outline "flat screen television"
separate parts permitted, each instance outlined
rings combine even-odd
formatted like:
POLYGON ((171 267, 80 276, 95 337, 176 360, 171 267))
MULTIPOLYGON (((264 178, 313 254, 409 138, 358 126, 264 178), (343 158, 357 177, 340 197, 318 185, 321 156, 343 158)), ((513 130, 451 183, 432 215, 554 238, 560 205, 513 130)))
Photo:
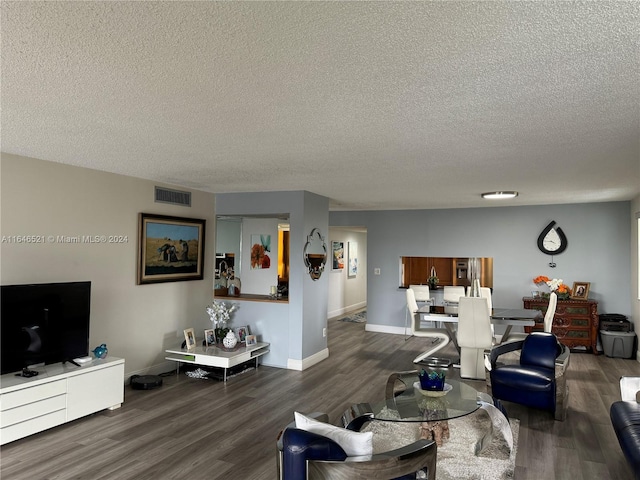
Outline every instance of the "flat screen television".
POLYGON ((87 356, 89 351, 89 339, 91 288, 91 281, 77 282, 13 285, 0 285, 0 365, 2 374, 17 372, 26 367, 37 365, 71 361, 76 358, 87 356))

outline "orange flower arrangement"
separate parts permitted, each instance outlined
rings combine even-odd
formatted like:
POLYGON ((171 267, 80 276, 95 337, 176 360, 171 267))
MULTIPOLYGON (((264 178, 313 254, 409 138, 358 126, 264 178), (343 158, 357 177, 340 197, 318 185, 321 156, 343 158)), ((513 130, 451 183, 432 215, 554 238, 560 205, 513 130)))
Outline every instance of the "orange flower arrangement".
POLYGON ((533 279, 534 283, 538 285, 542 285, 544 284, 548 286, 551 292, 555 292, 561 297, 568 298, 571 292, 570 288, 565 284, 564 284, 562 279, 550 279, 546 276, 538 276, 533 279))
POLYGON ((545 284, 547 284, 545 283, 551 280, 546 276, 538 276, 533 279, 533 282, 538 285, 545 284))

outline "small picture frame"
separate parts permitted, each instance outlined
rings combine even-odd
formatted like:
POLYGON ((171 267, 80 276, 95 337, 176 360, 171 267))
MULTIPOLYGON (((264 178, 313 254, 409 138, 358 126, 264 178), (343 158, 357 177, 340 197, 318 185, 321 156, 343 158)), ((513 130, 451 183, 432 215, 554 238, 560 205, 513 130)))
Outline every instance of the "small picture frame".
POLYGON ((204 332, 205 341, 205 345, 208 347, 216 345, 215 329, 205 329, 204 332))
POLYGON ((242 326, 234 329, 234 332, 236 336, 240 342, 245 342, 246 340, 247 335, 249 334, 249 330, 248 326, 242 326))
POLYGON ((583 300, 588 300, 588 296, 590 287, 590 282, 574 282, 573 285, 571 297, 572 299, 583 300))
POLYGON ((257 345, 257 339, 256 335, 247 335, 246 338, 246 346, 252 346, 257 345))
POLYGON ((184 330, 185 343, 185 347, 188 351, 189 350, 194 348, 196 343, 194 330, 193 328, 189 328, 184 330))

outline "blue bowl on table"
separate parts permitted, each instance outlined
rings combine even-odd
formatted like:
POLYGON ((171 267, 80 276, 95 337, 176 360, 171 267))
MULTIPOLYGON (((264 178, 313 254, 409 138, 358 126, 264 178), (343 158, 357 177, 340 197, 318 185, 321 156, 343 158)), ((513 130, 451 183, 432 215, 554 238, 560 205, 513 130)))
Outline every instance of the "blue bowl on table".
POLYGON ((444 390, 445 384, 445 372, 439 371, 426 371, 423 369, 419 374, 420 385, 422 390, 435 391, 440 391, 444 390))

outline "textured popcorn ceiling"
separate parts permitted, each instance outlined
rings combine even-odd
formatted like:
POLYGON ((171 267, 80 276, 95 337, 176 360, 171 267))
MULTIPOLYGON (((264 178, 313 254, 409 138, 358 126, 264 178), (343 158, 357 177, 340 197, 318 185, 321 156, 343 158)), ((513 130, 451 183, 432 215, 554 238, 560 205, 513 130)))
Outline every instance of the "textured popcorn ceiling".
POLYGON ((628 200, 640 193, 640 3, 634 2, 20 2, 1 1, 1 149, 5 152, 129 175, 214 192, 307 190, 330 198, 332 210, 464 207, 497 205, 479 198, 481 191, 518 190, 521 196, 498 205, 523 205, 628 200))

